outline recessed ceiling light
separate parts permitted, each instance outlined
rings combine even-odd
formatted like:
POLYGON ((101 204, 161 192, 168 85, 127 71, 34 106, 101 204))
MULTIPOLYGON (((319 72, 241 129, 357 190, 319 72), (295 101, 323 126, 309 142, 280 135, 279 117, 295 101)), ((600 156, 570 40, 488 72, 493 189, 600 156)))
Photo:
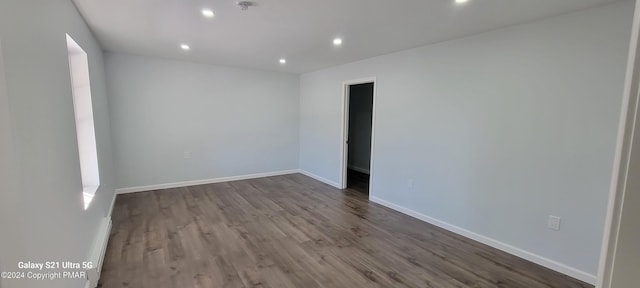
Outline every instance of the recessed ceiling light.
POLYGON ((216 15, 215 14, 211 9, 209 9, 206 8, 201 10, 202 15, 207 18, 212 18, 216 15))
POLYGON ((186 44, 182 44, 180 45, 181 49, 186 51, 190 50, 190 46, 186 44))
POLYGON ((462 4, 468 2, 468 0, 456 0, 454 1, 458 4, 462 4))
POLYGON ((333 40, 333 44, 337 46, 341 45, 343 41, 342 40, 341 38, 336 38, 333 40))
POLYGON ((286 64, 286 59, 282 58, 279 60, 280 65, 281 64, 286 64))

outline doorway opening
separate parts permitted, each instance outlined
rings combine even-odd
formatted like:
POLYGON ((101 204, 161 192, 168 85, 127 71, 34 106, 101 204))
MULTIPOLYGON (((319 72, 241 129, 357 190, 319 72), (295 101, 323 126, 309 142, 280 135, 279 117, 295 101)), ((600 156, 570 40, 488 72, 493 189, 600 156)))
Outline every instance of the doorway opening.
POLYGON ((371 177, 373 137, 374 104, 375 84, 375 79, 363 79, 365 80, 351 81, 344 84, 344 130, 343 153, 343 171, 342 188, 354 190, 365 194, 369 194, 372 180, 371 177))

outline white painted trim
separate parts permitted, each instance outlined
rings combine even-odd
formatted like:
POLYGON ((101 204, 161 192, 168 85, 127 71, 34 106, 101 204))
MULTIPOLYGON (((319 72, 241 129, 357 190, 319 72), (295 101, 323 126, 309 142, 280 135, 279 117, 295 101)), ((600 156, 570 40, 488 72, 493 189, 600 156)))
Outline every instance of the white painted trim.
POLYGON ((349 169, 366 174, 370 174, 370 170, 362 168, 352 165, 348 165, 348 169, 349 169))
POLYGON ((342 189, 340 184, 336 182, 329 180, 320 176, 314 174, 310 172, 303 170, 299 169, 297 172, 304 175, 324 183, 334 187, 338 189, 342 189))
POLYGON ((369 198, 371 198, 373 194, 372 191, 373 191, 374 167, 374 159, 375 161, 374 153, 375 149, 376 121, 377 110, 376 110, 378 99, 377 91, 378 89, 378 83, 376 78, 373 78, 374 85, 372 111, 371 143, 370 152, 370 156, 369 191, 369 198))
POLYGON ((347 183, 347 173, 348 151, 347 139, 348 135, 348 128, 349 124, 348 122, 349 100, 350 96, 349 91, 349 84, 343 82, 342 87, 342 96, 341 101, 342 101, 341 126, 340 153, 340 170, 339 189, 346 189, 347 183))
POLYGON ((431 224, 460 235, 500 250, 513 255, 575 278, 590 284, 596 284, 596 276, 558 262, 519 248, 499 241, 494 239, 465 229, 434 218, 425 215, 404 207, 392 203, 377 197, 371 195, 370 201, 431 224))
POLYGON ((115 194, 123 194, 164 189, 192 186, 226 182, 243 180, 275 176, 298 173, 300 171, 296 169, 292 170, 288 170, 271 172, 236 176, 208 179, 188 181, 179 182, 135 187, 117 189, 115 194))
POLYGON ((100 279, 101 271, 110 235, 112 224, 111 217, 104 217, 99 226, 96 234, 94 238, 94 242, 91 249, 91 253, 88 259, 88 262, 92 263, 92 267, 86 269, 86 273, 88 281, 88 287, 97 287, 99 279, 100 279))
MULTIPOLYGON (((348 127, 349 97, 349 86, 354 85, 368 83, 374 83, 372 115, 371 149, 370 162, 370 170, 373 170, 373 155, 376 111, 377 81, 376 77, 368 77, 366 78, 361 78, 342 82, 342 108, 341 125, 342 123, 341 132, 341 164, 340 168, 341 174, 339 189, 346 189, 347 187, 348 148, 346 142, 348 135, 348 127)), ((370 192, 372 181, 373 183, 372 171, 370 171, 370 187, 370 192)))
POLYGON ((105 216, 111 218, 115 203, 117 195, 118 195, 117 190, 114 190, 114 191, 111 203, 110 208, 107 215, 105 216))
POLYGON ((640 87, 640 38, 640 1, 636 1, 630 43, 622 104, 618 130, 617 141, 609 193, 608 204, 601 251, 598 272, 598 281, 596 287, 601 288, 610 288, 612 284, 616 252, 625 194, 632 148, 636 121, 638 114, 638 107, 640 87))

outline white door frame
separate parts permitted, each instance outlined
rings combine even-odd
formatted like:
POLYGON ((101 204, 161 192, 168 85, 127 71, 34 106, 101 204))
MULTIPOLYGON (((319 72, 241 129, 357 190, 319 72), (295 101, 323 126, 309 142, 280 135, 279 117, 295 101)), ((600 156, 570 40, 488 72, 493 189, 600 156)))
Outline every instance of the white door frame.
POLYGON ((370 172, 369 183, 369 194, 371 197, 372 186, 374 171, 374 163, 375 129, 377 89, 377 84, 376 77, 368 77, 345 81, 342 85, 343 96, 342 97, 342 119, 341 148, 341 176, 340 185, 341 189, 346 189, 347 187, 348 152, 348 146, 347 141, 348 137, 349 113, 349 101, 350 97, 349 92, 349 87, 353 85, 369 83, 374 83, 373 96, 372 116, 371 139, 370 172))
POLYGON ((619 240, 624 200, 626 191, 629 171, 629 166, 633 144, 638 144, 633 142, 634 134, 638 132, 635 127, 639 116, 638 106, 639 102, 640 82, 640 1, 636 1, 635 11, 632 29, 623 98, 618 130, 618 136, 610 188, 608 205, 597 280, 596 288, 611 288, 612 278, 616 255, 617 244, 619 240))

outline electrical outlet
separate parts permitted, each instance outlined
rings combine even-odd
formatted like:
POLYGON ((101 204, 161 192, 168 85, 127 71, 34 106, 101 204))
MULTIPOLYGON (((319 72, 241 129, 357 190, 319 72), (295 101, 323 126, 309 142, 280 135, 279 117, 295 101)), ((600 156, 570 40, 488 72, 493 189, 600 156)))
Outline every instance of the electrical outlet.
POLYGON ((408 179, 407 183, 407 187, 411 189, 414 187, 414 180, 412 179, 408 179))
POLYGON ((561 218, 557 216, 549 215, 548 222, 548 228, 554 230, 558 231, 560 230, 561 218))
POLYGON ((184 159, 190 159, 191 157, 191 151, 184 151, 184 155, 183 153, 184 159))

